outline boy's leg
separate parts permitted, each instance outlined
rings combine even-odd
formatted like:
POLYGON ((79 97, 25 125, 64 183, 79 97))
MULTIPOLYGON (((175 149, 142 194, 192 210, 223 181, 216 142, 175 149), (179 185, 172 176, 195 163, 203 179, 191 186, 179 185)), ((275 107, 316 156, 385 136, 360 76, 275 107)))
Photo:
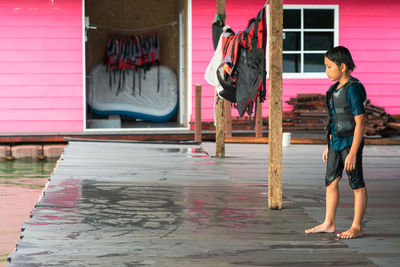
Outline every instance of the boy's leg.
POLYGON ((341 158, 340 152, 336 152, 330 145, 329 147, 326 172, 325 178, 326 190, 326 210, 325 219, 323 223, 312 228, 305 230, 305 233, 316 233, 327 232, 331 233, 335 232, 335 220, 336 210, 339 199, 339 191, 338 184, 340 180, 343 170, 343 161, 341 158))
POLYGON ((363 235, 362 228, 362 219, 365 213, 366 208, 367 204, 367 191, 365 187, 361 188, 352 190, 354 191, 355 202, 354 205, 354 217, 352 225, 348 230, 339 234, 338 233, 338 237, 345 239, 350 239, 360 237, 363 235))
POLYGON ((326 187, 326 212, 325 219, 323 223, 312 228, 305 230, 305 233, 322 233, 324 232, 331 233, 335 232, 335 218, 337 206, 339 199, 339 193, 338 182, 340 181, 340 177, 338 177, 326 187))
POLYGON ((362 160, 362 152, 364 144, 362 143, 357 154, 356 165, 355 169, 347 173, 349 177, 349 181, 350 185, 353 189, 354 195, 354 217, 352 225, 348 230, 337 235, 339 238, 348 239, 360 237, 363 235, 362 228, 362 220, 366 209, 368 196, 363 177, 362 160))

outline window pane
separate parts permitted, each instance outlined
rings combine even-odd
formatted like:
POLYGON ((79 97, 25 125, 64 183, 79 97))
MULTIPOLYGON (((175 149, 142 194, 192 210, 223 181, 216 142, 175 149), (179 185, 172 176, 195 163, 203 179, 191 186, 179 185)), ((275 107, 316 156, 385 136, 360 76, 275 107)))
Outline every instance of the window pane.
POLYGON ((304 9, 304 28, 307 29, 333 29, 334 27, 334 10, 320 9, 304 9))
POLYGON ((283 46, 283 51, 297 51, 301 49, 301 33, 299 32, 286 32, 284 33, 283 46))
POLYGON ((324 54, 304 54, 304 72, 325 72, 324 59, 324 54))
POLYGON ((333 47, 333 44, 334 36, 333 32, 305 32, 304 35, 304 50, 327 50, 333 47))
POLYGON ((301 68, 300 63, 301 65, 300 58, 301 60, 300 54, 283 54, 283 72, 287 73, 290 72, 299 73, 301 70, 301 68))
POLYGON ((286 29, 290 29, 288 28, 295 29, 300 29, 301 25, 301 14, 300 10, 299 10, 285 9, 287 10, 283 10, 283 28, 286 29))

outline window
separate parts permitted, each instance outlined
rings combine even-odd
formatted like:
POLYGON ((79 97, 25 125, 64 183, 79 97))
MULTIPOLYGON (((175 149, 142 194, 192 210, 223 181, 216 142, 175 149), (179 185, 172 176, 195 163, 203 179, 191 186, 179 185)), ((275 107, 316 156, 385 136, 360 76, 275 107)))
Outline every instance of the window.
POLYGON ((283 78, 325 78, 325 68, 323 60, 326 50, 338 45, 338 6, 326 5, 285 5, 283 13, 283 78))

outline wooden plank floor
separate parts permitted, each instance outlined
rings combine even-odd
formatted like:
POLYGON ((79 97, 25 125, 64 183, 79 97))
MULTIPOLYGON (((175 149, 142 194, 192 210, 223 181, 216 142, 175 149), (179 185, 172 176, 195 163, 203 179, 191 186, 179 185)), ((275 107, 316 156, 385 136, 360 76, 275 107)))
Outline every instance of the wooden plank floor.
MULTIPOLYGON (((397 193, 400 188, 399 170, 400 147, 372 147, 366 149, 366 172, 370 178, 370 205, 366 217, 366 237, 350 241, 337 240, 333 234, 304 235, 304 230, 323 220, 323 166, 320 156, 323 146, 317 145, 293 145, 284 149, 284 209, 280 211, 268 211, 266 201, 267 145, 253 144, 227 144, 226 159, 215 159, 215 143, 204 143, 200 146, 190 145, 143 144, 88 142, 70 142, 56 171, 52 176, 44 195, 32 212, 31 219, 22 226, 21 240, 17 244, 17 251, 10 255, 8 266, 257 266, 373 266, 399 262, 400 233, 396 225, 400 216, 400 198, 397 193)), ((342 230, 351 222, 351 194, 344 185, 343 200, 338 213, 338 228, 342 230)))

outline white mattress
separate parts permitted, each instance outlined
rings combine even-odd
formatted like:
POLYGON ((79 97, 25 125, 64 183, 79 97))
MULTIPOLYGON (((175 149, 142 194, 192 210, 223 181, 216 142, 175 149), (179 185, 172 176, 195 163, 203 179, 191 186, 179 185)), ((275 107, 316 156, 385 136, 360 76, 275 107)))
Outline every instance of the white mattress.
POLYGON ((102 64, 98 64, 92 69, 89 80, 87 100, 88 104, 94 113, 101 115, 121 115, 153 122, 165 122, 171 120, 175 115, 178 105, 178 95, 177 80, 175 72, 166 66, 152 67, 144 74, 141 69, 141 92, 139 95, 139 74, 134 71, 129 71, 125 73, 125 80, 123 88, 121 75, 121 89, 117 95, 117 91, 119 86, 120 75, 119 71, 115 72, 115 82, 114 79, 114 74, 112 74, 112 80, 110 88, 110 73, 106 71, 106 67, 102 64), (133 75, 135 72, 135 90, 133 94, 133 75), (156 86, 159 81, 159 90, 156 86))

